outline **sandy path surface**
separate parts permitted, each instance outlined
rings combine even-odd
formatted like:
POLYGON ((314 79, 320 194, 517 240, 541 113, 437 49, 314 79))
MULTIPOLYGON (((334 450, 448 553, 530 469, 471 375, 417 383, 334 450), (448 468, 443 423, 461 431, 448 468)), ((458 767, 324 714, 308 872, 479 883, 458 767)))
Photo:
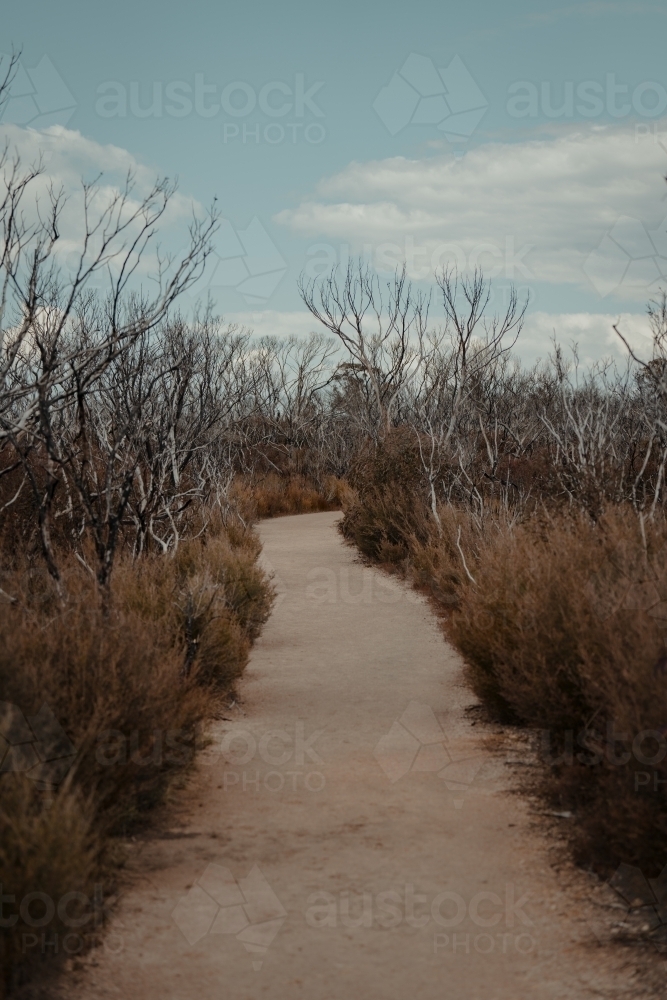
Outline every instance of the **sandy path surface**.
POLYGON ((275 570, 279 600, 252 657, 229 720, 218 722, 197 776, 180 798, 169 828, 137 843, 130 863, 136 880, 119 904, 104 945, 89 957, 66 996, 135 1000, 297 1000, 501 1000, 643 996, 631 951, 599 945, 588 923, 597 917, 587 876, 549 862, 555 845, 536 828, 527 801, 511 789, 514 780, 505 755, 488 749, 489 728, 474 720, 473 698, 462 684, 459 658, 445 643, 427 603, 400 583, 358 563, 335 529, 336 513, 274 519, 260 525, 266 563, 275 570))

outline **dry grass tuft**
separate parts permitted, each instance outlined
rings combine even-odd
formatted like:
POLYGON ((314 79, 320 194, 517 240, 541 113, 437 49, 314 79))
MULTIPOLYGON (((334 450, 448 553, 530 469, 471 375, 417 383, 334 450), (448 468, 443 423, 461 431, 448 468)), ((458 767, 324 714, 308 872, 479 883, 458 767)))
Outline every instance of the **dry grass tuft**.
POLYGON ((343 481, 332 476, 326 478, 322 486, 305 476, 293 474, 289 476, 271 472, 256 480, 252 480, 240 478, 235 481, 231 492, 233 499, 251 520, 262 519, 294 514, 341 509, 343 497, 347 488, 343 481))

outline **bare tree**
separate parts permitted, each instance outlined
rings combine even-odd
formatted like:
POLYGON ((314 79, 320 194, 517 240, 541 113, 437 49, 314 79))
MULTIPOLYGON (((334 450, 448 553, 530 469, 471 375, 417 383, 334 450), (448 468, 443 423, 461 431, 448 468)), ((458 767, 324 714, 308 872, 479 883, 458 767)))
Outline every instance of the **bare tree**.
POLYGON ((173 302, 201 275, 218 222, 215 209, 205 219, 193 219, 190 229, 190 246, 179 261, 155 248, 155 266, 149 294, 139 284, 139 268, 156 239, 157 228, 175 188, 166 180, 158 180, 146 196, 137 199, 132 175, 96 212, 98 185, 83 184, 83 237, 76 264, 68 275, 59 267, 56 253, 65 198, 63 192, 49 189, 47 205, 29 203, 33 183, 43 170, 40 164, 24 170, 18 157, 6 154, 3 164, 3 196, 0 207, 0 446, 9 452, 2 464, 2 474, 22 463, 25 483, 32 488, 37 508, 42 551, 52 577, 60 579, 51 538, 51 512, 62 471, 62 448, 54 430, 71 404, 82 414, 85 400, 108 369, 131 345, 157 327, 166 318, 173 302), (105 276, 108 291, 100 297, 89 289, 95 275, 105 276))
POLYGON ((395 409, 402 391, 420 363, 428 321, 429 297, 413 289, 411 283, 407 281, 405 267, 383 289, 378 278, 361 260, 349 264, 343 277, 335 270, 324 278, 307 281, 302 276, 299 282, 299 291, 309 311, 324 327, 336 336, 347 350, 352 360, 341 364, 341 370, 359 373, 368 380, 375 406, 374 422, 378 433, 383 436, 391 429, 395 409))
POLYGON ((453 485, 462 486, 481 502, 481 493, 470 474, 470 467, 478 451, 476 440, 480 432, 489 458, 491 478, 495 477, 498 465, 498 424, 496 415, 493 431, 487 435, 482 414, 486 384, 498 378, 499 367, 503 367, 521 331, 528 301, 520 307, 514 289, 504 315, 487 315, 491 287, 478 270, 469 278, 460 278, 455 270, 445 269, 435 277, 442 293, 445 316, 445 330, 430 336, 413 405, 421 460, 429 485, 432 515, 439 526, 437 482, 442 479, 442 468, 445 463, 451 470, 458 466, 447 487, 449 498, 453 485))

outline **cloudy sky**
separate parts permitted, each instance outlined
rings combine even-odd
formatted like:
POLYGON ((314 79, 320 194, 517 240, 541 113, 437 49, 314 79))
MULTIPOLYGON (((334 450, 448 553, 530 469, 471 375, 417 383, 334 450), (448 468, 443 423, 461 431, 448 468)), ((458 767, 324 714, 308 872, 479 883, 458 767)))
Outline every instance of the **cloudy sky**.
MULTIPOLYGON (((296 279, 301 272, 314 276, 362 254, 383 277, 405 261, 411 278, 428 288, 436 269, 455 263, 463 272, 480 265, 493 281, 493 302, 501 309, 512 284, 531 299, 522 352, 530 358, 548 351, 551 339, 577 340, 584 358, 613 353, 618 347, 611 325, 620 318, 627 335, 640 344, 646 327, 645 304, 667 277, 667 74, 664 56, 667 4, 637 2, 479 2, 317 2, 218 4, 205 0, 101 4, 71 0, 31 2, 3 13, 3 44, 22 48, 21 66, 0 129, 27 159, 44 152, 47 173, 70 189, 102 172, 107 187, 119 183, 128 167, 136 171, 138 191, 149 188, 156 174, 179 178, 179 193, 164 221, 164 240, 174 248, 184 243, 190 210, 202 211, 216 196, 223 219, 214 258, 197 292, 211 294, 221 312, 264 333, 306 333, 314 326, 297 298, 296 279)), ((64 233, 69 248, 77 246, 77 200, 73 196, 64 233)), ((443 312, 434 294, 432 316, 437 323, 443 312)))

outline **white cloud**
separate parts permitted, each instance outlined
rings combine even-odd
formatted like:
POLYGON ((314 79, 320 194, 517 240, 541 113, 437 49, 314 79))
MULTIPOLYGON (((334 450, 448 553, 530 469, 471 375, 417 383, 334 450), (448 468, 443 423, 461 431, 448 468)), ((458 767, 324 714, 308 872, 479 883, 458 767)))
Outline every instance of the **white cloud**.
MULTIPOLYGON (((544 359, 552 352, 554 338, 566 349, 576 342, 582 364, 588 364, 604 358, 623 359, 628 353, 612 327, 617 324, 634 351, 643 357, 650 353, 650 333, 648 319, 645 313, 549 313, 537 311, 528 315, 514 352, 528 365, 539 358, 544 359)), ((225 320, 245 327, 258 336, 268 335, 283 338, 292 335, 306 338, 311 331, 326 332, 307 311, 260 310, 226 313, 225 320)), ((436 326, 441 322, 441 317, 434 315, 433 321, 436 326)))
MULTIPOLYGON (((401 157, 355 164, 320 182, 312 195, 294 208, 278 213, 274 219, 314 242, 328 240, 337 254, 342 242, 354 253, 368 253, 386 269, 407 258, 413 278, 425 278, 431 270, 449 260, 467 268, 479 263, 487 273, 522 283, 539 281, 579 285, 598 292, 601 298, 613 292, 644 301, 654 290, 649 286, 660 278, 658 267, 667 273, 667 205, 662 203, 667 148, 644 133, 636 140, 633 125, 620 127, 598 125, 546 139, 481 145, 458 158, 450 153, 413 161, 401 157), (595 284, 583 270, 587 260, 623 216, 654 237, 656 263, 634 275, 617 268, 595 284)), ((666 136, 667 122, 656 126, 666 136)))
POLYGON ((553 338, 565 348, 573 344, 577 345, 580 359, 585 365, 604 358, 621 359, 627 357, 627 351, 613 327, 617 325, 635 353, 642 357, 649 356, 651 343, 649 323, 646 314, 625 313, 617 314, 574 313, 552 314, 538 311, 528 315, 516 348, 516 353, 526 362, 545 357, 553 351, 553 338))
MULTIPOLYGON (((0 137, 9 144, 9 150, 18 152, 25 166, 34 163, 40 158, 44 165, 44 176, 53 180, 62 183, 66 190, 73 191, 80 187, 82 178, 89 182, 104 173, 103 183, 110 188, 120 185, 129 171, 135 175, 138 194, 148 190, 155 181, 158 171, 141 163, 127 149, 109 144, 102 144, 82 136, 80 132, 57 125, 41 130, 5 124, 0 124, 0 137)), ((172 211, 182 213, 192 205, 192 201, 177 193, 172 211)))
MULTIPOLYGON (((97 182, 95 195, 91 205, 91 218, 97 218, 125 183, 129 172, 133 175, 134 185, 126 206, 127 215, 138 208, 155 183, 158 172, 139 161, 127 150, 111 145, 103 145, 86 138, 76 131, 57 125, 42 130, 2 124, 0 128, 0 142, 8 144, 9 159, 4 171, 7 175, 16 154, 20 157, 23 170, 41 161, 43 168, 42 174, 33 181, 25 196, 22 208, 29 220, 39 204, 43 215, 48 203, 49 189, 62 190, 66 197, 60 216, 59 226, 60 236, 56 246, 56 254, 61 262, 73 264, 78 257, 84 233, 84 222, 82 181, 97 182)), ((159 240, 171 249, 184 246, 187 238, 187 227, 194 211, 202 215, 202 206, 177 191, 170 200, 158 224, 159 240)), ((139 273, 151 273, 156 263, 150 251, 143 261, 139 273)))

